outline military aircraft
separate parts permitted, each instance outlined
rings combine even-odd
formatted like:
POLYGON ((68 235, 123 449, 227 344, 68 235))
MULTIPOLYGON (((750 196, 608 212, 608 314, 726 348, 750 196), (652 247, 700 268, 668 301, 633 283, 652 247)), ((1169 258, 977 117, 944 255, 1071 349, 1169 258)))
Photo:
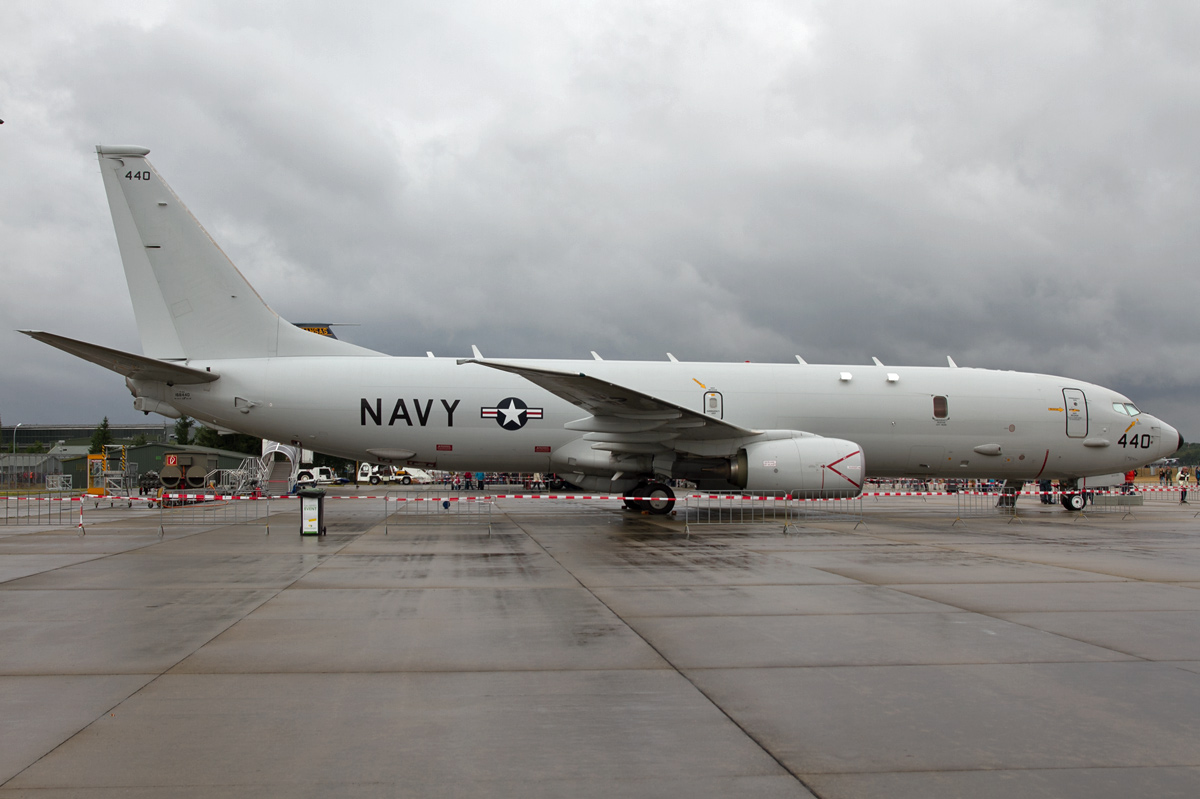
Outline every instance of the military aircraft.
POLYGON ((675 503, 668 479, 685 478, 706 489, 785 491, 811 497, 857 497, 869 476, 1005 479, 1010 486, 1041 479, 1059 479, 1066 508, 1082 508, 1079 479, 1125 471, 1173 453, 1183 442, 1178 432, 1113 390, 1076 380, 1048 375, 956 367, 904 367, 806 364, 682 362, 669 355, 666 361, 564 360, 487 359, 473 346, 473 358, 394 357, 296 327, 271 310, 147 160, 146 147, 100 145, 96 147, 144 354, 138 355, 38 331, 21 332, 125 376, 137 409, 177 418, 182 413, 219 430, 242 432, 356 460, 451 470, 554 472, 584 490, 622 492, 630 506, 665 514, 675 503))

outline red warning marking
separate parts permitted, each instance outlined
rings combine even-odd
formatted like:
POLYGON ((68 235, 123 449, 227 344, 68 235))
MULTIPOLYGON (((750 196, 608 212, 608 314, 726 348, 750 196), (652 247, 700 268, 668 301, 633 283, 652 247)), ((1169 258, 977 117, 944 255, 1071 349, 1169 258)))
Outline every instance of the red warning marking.
POLYGON ((1041 468, 1037 474, 1034 479, 1040 478, 1045 469, 1048 462, 1049 453, 1049 449, 1047 449, 1043 463, 1041 468))
POLYGON ((834 467, 838 464, 848 459, 861 454, 861 450, 860 450, 853 453, 849 454, 838 460, 825 466, 825 467, 841 477, 851 484, 856 488, 861 489, 862 485, 861 483, 855 481, 834 467))

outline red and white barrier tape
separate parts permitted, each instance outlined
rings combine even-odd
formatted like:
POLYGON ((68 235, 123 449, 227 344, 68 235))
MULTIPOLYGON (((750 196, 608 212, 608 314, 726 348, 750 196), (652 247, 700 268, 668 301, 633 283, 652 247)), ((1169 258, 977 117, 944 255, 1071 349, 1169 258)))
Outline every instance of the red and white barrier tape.
MULTIPOLYGON (((699 499, 712 500, 789 501, 843 501, 866 497, 945 497, 958 495, 969 496, 1059 496, 1084 492, 1097 495, 1122 495, 1152 493, 1179 493, 1200 488, 1175 486, 1151 487, 1136 486, 1129 491, 1124 491, 1119 488, 1066 491, 1059 489, 1047 491, 1029 490, 1006 494, 1000 491, 892 491, 864 492, 852 497, 817 498, 789 495, 773 496, 742 494, 680 494, 675 500, 699 499)), ((527 494, 486 494, 480 495, 416 497, 377 495, 326 495, 326 500, 383 500, 399 502, 467 502, 506 500, 631 501, 646 501, 648 497, 603 494, 599 495, 527 494)), ((21 496, 7 497, 11 501, 62 502, 113 501, 158 503, 164 500, 179 500, 196 502, 290 500, 301 498, 294 494, 275 496, 193 493, 165 493, 160 496, 81 495, 68 497, 21 496)))

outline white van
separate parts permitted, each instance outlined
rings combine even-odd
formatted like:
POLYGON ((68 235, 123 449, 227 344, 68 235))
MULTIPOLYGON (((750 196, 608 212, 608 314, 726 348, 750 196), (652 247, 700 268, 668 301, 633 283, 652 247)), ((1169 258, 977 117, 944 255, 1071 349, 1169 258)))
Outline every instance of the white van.
POLYGON ((420 469, 408 467, 403 468, 387 465, 377 465, 366 463, 360 463, 357 475, 357 482, 368 482, 373 485, 377 485, 381 483, 422 484, 434 482, 432 477, 426 472, 420 469))
POLYGON ((301 468, 296 477, 297 485, 306 486, 336 484, 340 485, 350 482, 346 478, 339 476, 332 468, 323 466, 306 466, 301 468))
POLYGON ((427 472, 421 469, 413 467, 405 467, 397 470, 400 482, 404 484, 429 484, 435 482, 433 477, 427 472))

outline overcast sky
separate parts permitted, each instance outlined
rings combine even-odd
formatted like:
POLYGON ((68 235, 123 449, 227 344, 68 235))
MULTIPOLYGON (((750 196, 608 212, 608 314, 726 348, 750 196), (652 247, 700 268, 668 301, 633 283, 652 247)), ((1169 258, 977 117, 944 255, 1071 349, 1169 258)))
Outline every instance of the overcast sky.
MULTIPOLYGON (((94 150, 97 143, 138 145, 273 308, 290 320, 356 322, 342 337, 393 354, 467 355, 473 342, 488 356, 664 359, 786 361, 943 365, 949 353, 959 365, 1046 372, 1112 386, 1194 438, 1200 437, 1200 325, 1195 312, 1200 286, 1200 4, 1189 2, 660 2, 421 3, 69 2, 0 2, 0 327, 42 329, 136 352, 141 351, 94 150)), ((141 420, 120 377, 12 332, 0 332, 0 416, 5 424, 141 420)))

